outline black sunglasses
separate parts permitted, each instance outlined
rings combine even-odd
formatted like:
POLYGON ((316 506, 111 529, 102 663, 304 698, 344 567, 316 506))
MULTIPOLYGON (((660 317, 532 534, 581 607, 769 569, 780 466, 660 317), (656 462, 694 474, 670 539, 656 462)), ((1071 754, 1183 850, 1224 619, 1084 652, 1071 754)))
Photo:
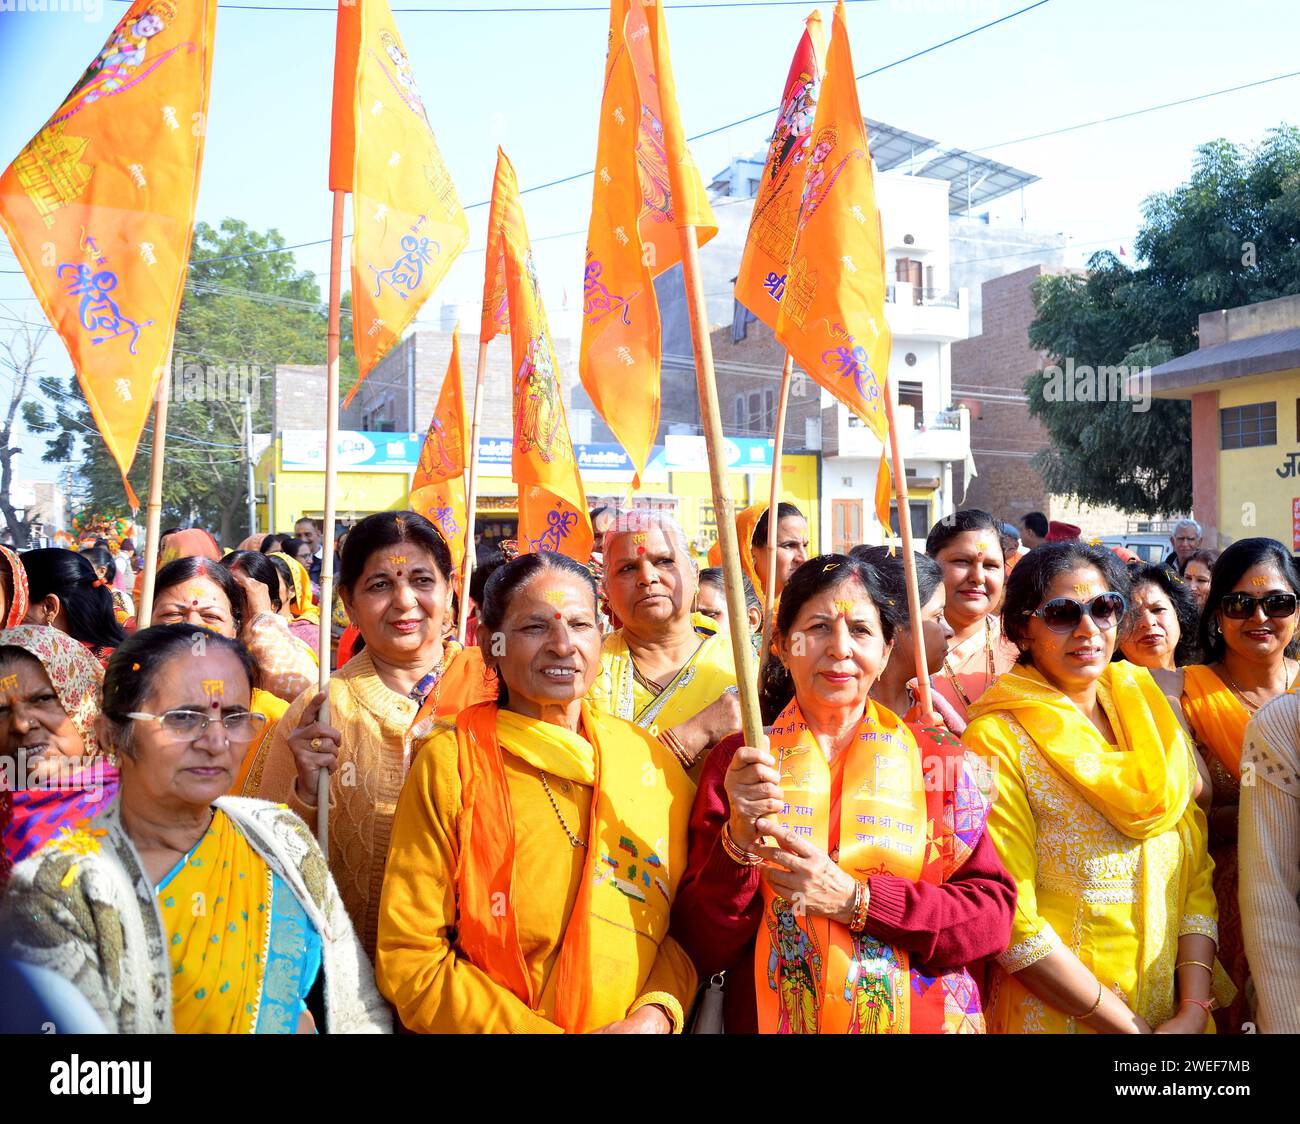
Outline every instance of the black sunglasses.
POLYGON ((1109 630, 1115 627, 1126 611, 1127 606, 1125 598, 1119 593, 1107 592, 1099 595, 1087 603, 1064 597, 1051 599, 1026 616, 1041 618, 1048 629, 1056 633, 1067 633, 1076 628, 1085 614, 1090 616, 1098 629, 1109 630))
POLYGON ((1259 598, 1243 592, 1234 592, 1224 596, 1220 603, 1220 608, 1225 618, 1236 620, 1245 620, 1254 616, 1258 606, 1262 606, 1266 617, 1274 619, 1283 619, 1294 615, 1297 609, 1298 599, 1294 593, 1271 593, 1259 598))

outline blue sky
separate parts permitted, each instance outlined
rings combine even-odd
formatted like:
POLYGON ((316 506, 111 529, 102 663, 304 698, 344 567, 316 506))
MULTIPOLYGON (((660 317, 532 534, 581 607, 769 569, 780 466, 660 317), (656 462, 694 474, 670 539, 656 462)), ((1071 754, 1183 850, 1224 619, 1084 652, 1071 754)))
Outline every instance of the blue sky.
MULTIPOLYGON (((972 149, 1299 70, 1294 49, 1300 27, 1300 5, 1278 0, 1054 0, 1030 12, 858 84, 864 114, 954 146, 972 149)), ((391 0, 439 142, 465 205, 488 198, 497 143, 507 148, 523 188, 591 168, 608 16, 605 10, 488 12, 502 6, 540 9, 593 4, 595 0, 391 0), (400 12, 416 7, 474 9, 468 12, 400 12)), ((270 11, 219 6, 209 129, 197 216, 212 223, 233 215, 259 228, 276 227, 290 244, 328 237, 330 201, 325 184, 335 14, 325 0, 289 0, 321 11, 270 11)), ((1299 77, 1126 120, 988 151, 990 156, 1043 177, 1026 192, 1027 226, 1069 235, 1075 264, 1100 247, 1131 246, 1144 198, 1186 179, 1194 146, 1217 135, 1253 145, 1278 122, 1300 120, 1299 77)), ((699 133, 774 105, 809 5, 676 10, 668 0, 673 65, 686 132, 699 133)), ((55 109, 127 6, 114 0, 34 0, 81 11, 13 11, 28 0, 0 0, 0 166, 8 163, 55 109)), ((862 73, 1026 6, 1029 0, 874 0, 847 5, 856 72, 862 73)), ((590 177, 523 197, 551 319, 563 324, 566 294, 571 317, 580 292, 584 234, 589 215, 591 182, 590 177)), ((477 301, 481 285, 484 208, 471 210, 471 245, 425 310, 424 319, 436 318, 435 301, 477 301)), ((734 154, 765 147, 767 116, 692 145, 706 180, 734 154)), ((38 316, 23 276, 0 272, 0 304, 38 316)), ((19 475, 49 479, 60 470, 39 463, 40 443, 29 440, 19 475)), ((328 247, 297 251, 300 266, 325 274, 328 247)), ((54 339, 46 345, 47 371, 67 374, 67 356, 54 339)), ((0 271, 17 268, 7 247, 0 246, 0 271)), ((1008 219, 1020 209, 1016 198, 1003 205, 1008 219)), ((819 4, 829 29, 832 3, 819 4)))

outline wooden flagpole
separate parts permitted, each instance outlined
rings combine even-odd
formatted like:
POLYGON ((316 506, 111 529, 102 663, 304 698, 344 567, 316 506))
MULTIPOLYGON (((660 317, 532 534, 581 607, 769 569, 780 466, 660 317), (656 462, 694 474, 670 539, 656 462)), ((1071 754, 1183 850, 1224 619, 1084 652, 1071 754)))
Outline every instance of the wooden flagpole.
POLYGON ((708 456, 714 509, 721 553, 730 632, 736 667, 738 693, 745 744, 757 748, 766 748, 744 595, 733 504, 726 474, 727 465, 702 279, 700 271, 697 232, 689 225, 679 229, 685 287, 691 330, 703 429, 708 456))
POLYGON ((898 506, 902 556, 908 601, 908 616, 910 621, 920 709, 923 721, 929 723, 938 722, 938 717, 933 707, 925 647, 924 630, 921 623, 921 609, 910 523, 910 510, 904 463, 899 444, 891 388, 885 386, 883 396, 888 429, 888 444, 898 506))
POLYGON ((169 398, 171 387, 171 356, 169 355, 156 390, 152 455, 146 513, 146 544, 140 604, 136 606, 137 629, 148 628, 151 622, 156 578, 159 560, 159 537, 161 517, 161 498, 169 398))
POLYGON ((473 570, 476 562, 475 547, 476 508, 478 497, 478 442, 481 423, 482 405, 482 394, 484 389, 488 341, 480 340, 478 356, 467 465, 466 537, 459 600, 458 638, 462 644, 466 642, 468 621, 469 591, 473 570))
POLYGON ((781 491, 782 463, 785 422, 793 367, 793 357, 787 350, 784 362, 776 414, 770 494, 767 518, 767 544, 769 564, 769 576, 763 594, 762 642, 759 659, 760 668, 770 656, 770 647, 774 622, 776 595, 774 576, 779 506, 781 491))
MULTIPOLYGON (((329 690, 336 511, 337 446, 339 423, 339 394, 342 238, 346 192, 337 189, 333 191, 328 329, 327 335, 326 457, 321 578, 320 585, 319 690, 326 695, 319 712, 318 722, 329 722, 329 690)), ((323 854, 328 858, 328 811, 330 776, 323 768, 317 776, 317 836, 323 854)))

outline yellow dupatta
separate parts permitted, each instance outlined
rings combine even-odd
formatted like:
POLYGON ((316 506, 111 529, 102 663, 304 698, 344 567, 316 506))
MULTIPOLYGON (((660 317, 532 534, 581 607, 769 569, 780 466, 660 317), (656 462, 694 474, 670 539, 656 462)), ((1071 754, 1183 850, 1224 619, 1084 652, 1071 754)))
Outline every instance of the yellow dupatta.
POLYGON ((256 1029, 269 944, 273 881, 271 870, 224 812, 217 810, 207 834, 155 892, 162 916, 171 968, 174 1029, 179 1033, 252 1033, 256 1029))
POLYGON ((991 712, 1008 712, 1023 727, 1040 752, 1114 828, 1130 838, 1144 840, 1170 830, 1180 822, 1192 793, 1190 744, 1166 697, 1145 668, 1120 661, 1107 664, 1098 682, 1098 701, 1110 719, 1120 745, 1108 745, 1099 731, 1067 697, 1033 668, 1020 666, 1004 675, 969 707, 971 720, 991 712))
MULTIPOLYGON (((895 714, 869 700, 855 739, 832 769, 806 724, 796 698, 777 719, 769 736, 770 750, 780 762, 784 806, 778 821, 828 853, 832 848, 832 815, 837 813, 838 865, 857 880, 886 872, 916 883, 939 853, 929 812, 920 752, 909 730, 895 714), (835 809, 837 780, 840 798, 835 809)), ((847 1033, 907 1033, 914 1028, 939 1029, 943 1013, 912 1011, 922 1002, 913 991, 908 953, 824 917, 809 916, 762 882, 763 916, 755 948, 754 982, 760 1032, 788 1034, 847 1033)))
POLYGON ((311 582, 308 571, 298 560, 291 557, 285 552, 271 552, 271 556, 284 560, 288 565, 293 578, 294 600, 298 608, 294 615, 294 620, 305 620, 313 624, 319 625, 320 619, 318 608, 312 604, 311 582))
POLYGON ((628 744, 637 734, 621 721, 582 704, 582 734, 483 703, 462 713, 457 720, 463 805, 457 882, 458 946, 473 964, 536 1009, 541 997, 534 994, 512 912, 494 906, 514 899, 515 887, 513 815, 501 753, 503 749, 540 771, 594 788, 584 871, 553 972, 557 1023, 570 1032, 583 1032, 622 1019, 637 996, 668 930, 670 903, 687 856, 670 852, 667 838, 673 801, 691 800, 690 786, 683 773, 647 773, 647 748, 628 744))

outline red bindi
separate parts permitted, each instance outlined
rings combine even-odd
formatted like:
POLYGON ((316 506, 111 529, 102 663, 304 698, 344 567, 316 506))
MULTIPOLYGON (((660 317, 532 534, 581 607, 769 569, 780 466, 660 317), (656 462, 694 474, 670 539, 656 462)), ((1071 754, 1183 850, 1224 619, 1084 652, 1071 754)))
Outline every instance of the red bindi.
POLYGON ((642 546, 637 546, 637 553, 640 555, 645 553, 645 548, 642 546))
POLYGON ((555 617, 556 621, 562 619, 562 614, 558 612, 556 612, 555 617))

